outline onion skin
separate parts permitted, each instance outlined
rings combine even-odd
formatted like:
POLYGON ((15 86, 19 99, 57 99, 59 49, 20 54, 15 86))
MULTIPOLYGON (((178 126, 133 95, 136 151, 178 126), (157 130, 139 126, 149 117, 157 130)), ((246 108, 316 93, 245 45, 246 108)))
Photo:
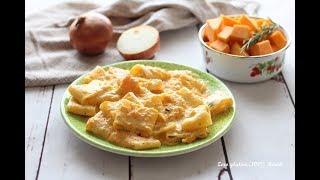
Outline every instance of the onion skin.
POLYGON ((159 37, 156 43, 156 44, 147 50, 136 54, 125 54, 123 53, 118 50, 118 51, 126 60, 130 60, 147 59, 151 59, 160 48, 160 39, 159 37))
POLYGON ((69 29, 69 34, 70 42, 73 48, 77 49, 80 53, 88 55, 94 55, 102 53, 105 49, 110 41, 112 40, 113 34, 113 30, 111 21, 105 16, 99 13, 89 12, 91 13, 86 13, 80 16, 74 20, 69 29))

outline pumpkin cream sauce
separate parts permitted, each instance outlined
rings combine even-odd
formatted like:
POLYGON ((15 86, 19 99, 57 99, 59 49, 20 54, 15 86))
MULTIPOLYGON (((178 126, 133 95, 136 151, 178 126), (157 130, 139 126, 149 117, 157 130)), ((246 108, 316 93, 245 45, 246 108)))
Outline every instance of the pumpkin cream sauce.
POLYGON ((70 85, 68 89, 71 95, 67 108, 68 112, 89 117, 85 127, 87 131, 91 132, 111 143, 124 147, 137 150, 159 148, 163 145, 175 145, 181 143, 191 143, 197 139, 207 137, 209 131, 208 127, 212 124, 212 120, 215 115, 225 111, 230 108, 233 104, 232 98, 223 92, 219 91, 212 93, 209 92, 205 83, 190 71, 178 70, 169 71, 156 67, 146 66, 138 64, 129 70, 125 70, 113 67, 110 67, 106 70, 98 66, 94 69, 81 80, 83 84, 75 85, 70 85))

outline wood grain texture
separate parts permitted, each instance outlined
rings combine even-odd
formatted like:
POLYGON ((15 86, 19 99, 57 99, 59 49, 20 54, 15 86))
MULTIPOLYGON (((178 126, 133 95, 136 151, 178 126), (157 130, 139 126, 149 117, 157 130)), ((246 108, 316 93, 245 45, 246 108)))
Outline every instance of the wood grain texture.
MULTIPOLYGON (((132 164, 132 180, 150 180, 148 179, 157 180, 170 179, 181 180, 188 179, 197 180, 214 179, 218 179, 219 173, 225 167, 219 167, 219 164, 225 163, 225 161, 220 139, 209 146, 194 152, 189 153, 182 155, 170 157, 158 158, 141 158, 133 157, 131 162, 132 164)), ((229 179, 228 172, 224 171, 221 175, 221 179, 229 179)))
POLYGON ((198 39, 198 31, 196 27, 190 27, 178 30, 173 30, 162 32, 160 34, 160 38, 161 42, 159 51, 153 59, 168 61, 185 65, 205 71, 205 64, 203 60, 202 50, 200 43, 198 39))
POLYGON ((76 137, 68 128, 65 124, 60 114, 60 103, 63 93, 67 90, 67 85, 60 85, 55 87, 51 111, 49 118, 47 133, 39 175, 39 180, 74 179, 93 179, 97 180, 102 179, 120 179, 118 180, 128 179, 128 158, 125 156, 118 155, 100 150, 84 142, 76 137))
POLYGON ((285 81, 289 89, 293 102, 295 102, 295 1, 293 0, 285 0, 281 1, 273 0, 261 0, 256 2, 261 3, 261 7, 259 11, 259 15, 272 18, 272 20, 273 20, 278 23, 282 26, 289 32, 291 39, 291 44, 286 53, 285 62, 282 72, 283 75, 285 79, 285 81))
POLYGON ((25 150, 25 179, 28 180, 35 179, 37 175, 37 171, 40 159, 42 148, 43 138, 45 133, 47 118, 48 120, 48 115, 52 93, 52 86, 46 86, 48 87, 26 88, 25 91, 25 150))
POLYGON ((236 119, 234 125, 224 137, 232 174, 235 179, 245 179, 243 180, 254 179, 264 180, 273 179, 278 179, 285 180, 294 179, 295 165, 295 140, 295 114, 294 107, 288 94, 287 88, 284 83, 271 80, 265 82, 250 85, 246 84, 238 84, 225 82, 234 95, 237 105, 236 119), (240 165, 248 162, 249 166, 240 165), (280 166, 273 166, 269 163, 273 163, 280 166), (252 163, 258 163, 254 165, 249 165, 252 163), (233 162, 234 166, 232 167, 233 162))

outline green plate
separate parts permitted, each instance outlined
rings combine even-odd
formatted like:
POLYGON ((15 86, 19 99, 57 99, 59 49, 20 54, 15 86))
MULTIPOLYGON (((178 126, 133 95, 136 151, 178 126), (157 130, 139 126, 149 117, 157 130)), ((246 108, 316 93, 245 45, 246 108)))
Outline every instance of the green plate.
MULTIPOLYGON (((216 141, 226 133, 230 128, 235 118, 235 108, 236 110, 235 102, 232 108, 226 112, 220 114, 213 120, 213 124, 209 127, 211 130, 207 137, 202 139, 199 139, 189 144, 181 144, 173 146, 162 146, 158 149, 142 150, 134 150, 122 147, 112 144, 93 134, 86 131, 85 126, 87 118, 67 112, 66 107, 70 97, 70 93, 66 91, 63 96, 61 103, 61 113, 64 121, 73 133, 78 137, 84 141, 98 148, 111 152, 124 155, 142 157, 160 157, 177 155, 186 153, 194 151, 209 145, 216 141)), ((160 67, 167 70, 189 70, 196 74, 205 81, 210 91, 221 90, 225 92, 231 96, 234 100, 233 96, 229 89, 219 80, 215 77, 208 73, 187 66, 164 61, 150 60, 138 60, 134 61, 127 61, 113 64, 102 67, 106 69, 111 66, 129 70, 133 66, 136 64, 140 64, 157 67, 160 67)), ((72 84, 82 84, 81 80, 84 75, 74 81, 72 84)))

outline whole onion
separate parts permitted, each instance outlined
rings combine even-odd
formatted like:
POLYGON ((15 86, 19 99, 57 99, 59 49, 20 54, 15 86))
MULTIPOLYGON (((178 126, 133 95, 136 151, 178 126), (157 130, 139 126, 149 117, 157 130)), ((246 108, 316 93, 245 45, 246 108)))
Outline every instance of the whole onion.
POLYGON ((75 19, 71 25, 69 29, 69 33, 70 41, 71 45, 81 53, 89 55, 93 55, 102 53, 105 49, 112 38, 113 34, 113 30, 111 21, 105 16, 99 13, 91 12, 82 15, 75 19))

